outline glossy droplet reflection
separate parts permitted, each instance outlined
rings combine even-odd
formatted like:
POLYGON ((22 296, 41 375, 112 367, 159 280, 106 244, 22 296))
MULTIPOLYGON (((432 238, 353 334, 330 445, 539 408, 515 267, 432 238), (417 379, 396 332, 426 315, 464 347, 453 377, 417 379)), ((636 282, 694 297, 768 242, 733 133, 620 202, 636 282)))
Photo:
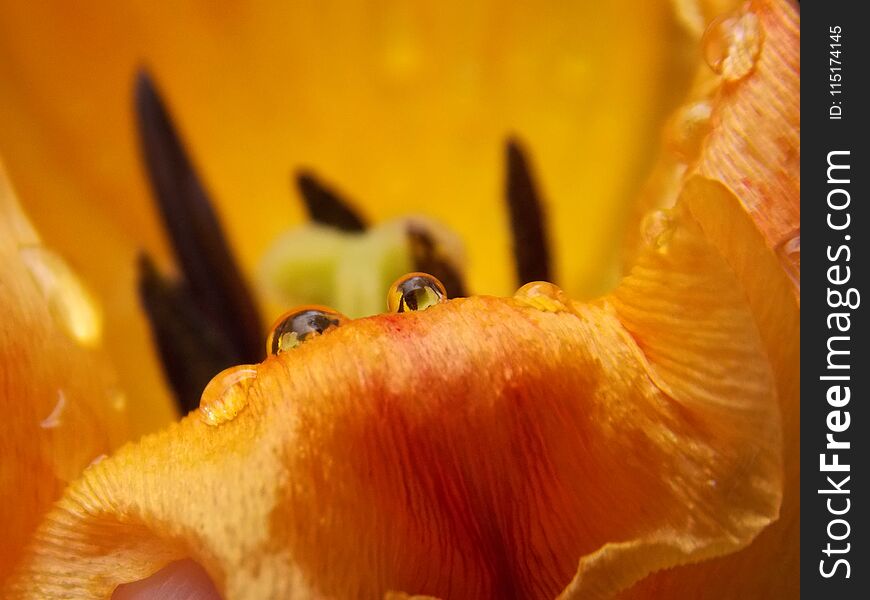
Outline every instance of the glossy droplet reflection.
POLYGON ((64 331, 73 339, 84 346, 91 347, 99 345, 102 333, 102 316, 87 290, 78 278, 60 256, 40 245, 21 246, 18 251, 21 259, 28 269, 33 279, 40 289, 48 304, 49 311, 64 331))
POLYGON ((391 312, 401 313, 406 312, 421 311, 445 301, 447 296, 444 286, 436 277, 423 273, 410 273, 397 280, 390 288, 388 294, 388 307, 391 312))
POLYGON ((754 68, 761 51, 763 35, 758 17, 752 12, 745 8, 738 13, 717 18, 706 29, 701 42, 704 59, 712 70, 728 81, 737 81, 747 76, 754 68))
POLYGON ((291 349, 312 338, 323 334, 339 326, 348 320, 344 315, 325 307, 317 306, 308 306, 294 309, 281 316, 274 324, 267 339, 267 353, 276 355, 291 349))
POLYGON ((712 129, 711 119, 712 111, 712 106, 706 99, 698 102, 690 103, 679 108, 669 123, 666 132, 666 141, 669 148, 684 162, 689 162, 699 155, 703 141, 712 129))
POLYGON ((648 213, 644 218, 641 224, 641 231, 644 241, 653 248, 661 252, 665 252, 673 234, 675 226, 675 222, 669 210, 656 210, 648 213))
POLYGON ((205 388, 200 403, 199 412, 203 421, 209 425, 216 426, 232 420, 247 406, 250 387, 256 378, 258 368, 254 365, 243 365, 226 369, 214 377, 205 388))
POLYGON ((516 300, 525 305, 542 311, 556 313, 569 310, 570 305, 570 301, 562 289, 552 283, 546 282, 538 281, 528 283, 519 288, 513 296, 516 300))

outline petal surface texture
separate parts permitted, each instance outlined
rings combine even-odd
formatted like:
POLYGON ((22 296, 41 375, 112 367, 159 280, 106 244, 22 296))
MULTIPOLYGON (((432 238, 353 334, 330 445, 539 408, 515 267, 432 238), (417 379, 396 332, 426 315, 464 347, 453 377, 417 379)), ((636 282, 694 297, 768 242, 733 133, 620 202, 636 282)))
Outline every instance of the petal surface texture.
MULTIPOLYGON (((786 0, 747 3, 728 15, 732 23, 756 22, 762 43, 755 64, 745 76, 733 82, 703 66, 684 106, 676 111, 667 134, 665 150, 638 210, 670 206, 680 194, 713 244, 718 247, 735 273, 747 296, 774 370, 783 421, 785 485, 781 518, 744 551, 706 563, 659 573, 638 584, 624 598, 678 597, 757 598, 793 598, 799 596, 800 508, 800 119, 800 8, 786 0)), ((638 241, 642 240, 642 227, 636 227, 638 241)))
POLYGON ((669 214, 668 234, 644 249, 634 270, 613 295, 589 304, 574 303, 549 284, 525 289, 512 298, 475 297, 450 301, 424 311, 359 319, 258 365, 224 373, 206 392, 206 406, 159 434, 149 435, 87 470, 43 523, 9 590, 13 598, 108 598, 117 585, 143 579, 170 562, 188 557, 202 565, 225 598, 316 597, 373 598, 394 590, 438 597, 606 598, 655 570, 730 552, 745 545, 779 514, 782 480, 780 422, 773 379, 750 309, 730 267, 708 242, 688 210, 681 205, 669 214))
POLYGON ((0 163, 0 349, 0 456, 0 532, 0 582, 8 574, 32 531, 69 481, 75 479, 90 462, 104 456, 126 439, 126 402, 105 354, 100 349, 102 338, 101 312, 71 269, 60 256, 44 245, 21 210, 0 163))

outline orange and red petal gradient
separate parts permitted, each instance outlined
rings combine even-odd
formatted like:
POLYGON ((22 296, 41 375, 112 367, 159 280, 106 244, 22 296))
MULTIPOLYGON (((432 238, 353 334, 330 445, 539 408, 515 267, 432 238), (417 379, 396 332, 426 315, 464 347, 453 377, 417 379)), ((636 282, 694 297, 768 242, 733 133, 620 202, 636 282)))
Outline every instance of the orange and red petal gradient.
POLYGON ((646 247, 632 273, 613 294, 592 304, 577 304, 547 285, 525 288, 513 298, 477 297, 453 300, 420 313, 390 314, 354 321, 257 366, 253 378, 229 374, 224 392, 206 391, 205 406, 162 433, 151 435, 87 469, 41 526, 9 589, 19 597, 105 597, 119 584, 143 578, 172 561, 191 557, 203 566, 225 598, 308 596, 379 597, 392 590, 459 598, 504 597, 554 598, 565 590, 566 597, 606 597, 655 570, 726 553, 742 547, 778 515, 781 491, 780 423, 774 383, 750 309, 730 268, 704 238, 688 209, 675 209, 666 237, 646 247))
POLYGON ((755 66, 737 81, 699 77, 700 102, 709 102, 709 122, 676 143, 679 160, 665 154, 647 206, 669 206, 679 194, 679 208, 647 219, 633 271, 614 294, 587 306, 554 297, 476 298, 448 303, 420 314, 384 316, 358 321, 260 366, 253 386, 235 389, 225 400, 241 403, 212 414, 237 416, 215 427, 195 415, 87 470, 43 523, 7 591, 18 597, 108 596, 116 584, 143 578, 165 565, 189 556, 199 562, 226 598, 255 597, 292 590, 345 597, 399 592, 475 597, 515 590, 522 597, 607 597, 654 570, 727 553, 756 541, 736 554, 656 573, 623 592, 624 597, 793 597, 797 594, 799 362, 799 217, 798 14, 795 5, 779 2, 750 4, 763 39, 755 66))

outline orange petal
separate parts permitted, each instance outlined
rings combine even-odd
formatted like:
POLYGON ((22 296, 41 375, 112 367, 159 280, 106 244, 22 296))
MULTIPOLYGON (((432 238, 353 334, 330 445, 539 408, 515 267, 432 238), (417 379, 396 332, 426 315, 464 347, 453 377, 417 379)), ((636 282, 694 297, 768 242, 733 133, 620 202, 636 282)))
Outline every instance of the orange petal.
POLYGON ((751 1, 743 13, 758 18, 762 48, 752 73, 744 79, 733 82, 724 81, 718 90, 713 117, 715 125, 706 140, 697 165, 697 173, 721 182, 737 196, 770 247, 778 252, 784 269, 795 279, 799 289, 800 263, 800 36, 798 7, 788 0, 751 1))
POLYGON ((0 163, 0 357, 0 414, 4 415, 0 433, 0 527, 4 537, 0 549, 0 581, 8 574, 29 536, 68 481, 74 480, 91 461, 113 450, 126 437, 125 401, 104 355, 100 350, 102 325, 99 309, 91 303, 88 293, 60 257, 43 244, 20 209, 0 163))
POLYGON ((733 194, 720 183, 695 176, 687 182, 681 198, 698 218, 706 234, 721 250, 740 280, 751 307, 774 372, 783 422, 784 489, 779 521, 764 530, 753 544, 741 552, 709 562, 655 574, 625 594, 624 598, 689 597, 701 595, 712 598, 715 590, 728 597, 793 598, 799 596, 800 482, 800 311, 791 279, 782 268, 779 257, 770 249, 748 214, 733 194))
MULTIPOLYGON (((758 30, 753 39, 759 47, 757 58, 750 69, 736 71, 741 77, 715 74, 707 65, 701 65, 693 89, 685 103, 673 114, 665 133, 665 149, 644 194, 635 211, 636 222, 652 208, 672 206, 688 178, 696 173, 721 182, 737 196, 770 247, 776 251, 786 271, 799 287, 800 265, 800 170, 800 119, 799 10, 790 0, 753 0, 729 15, 725 15, 711 25, 697 51, 699 55, 719 38, 728 37, 728 28, 746 27, 745 20, 758 30)), ((630 232, 629 249, 638 242, 636 227, 630 232)))
POLYGON ((764 42, 753 71, 739 81, 711 80, 712 73, 700 73, 695 97, 675 116, 669 138, 672 143, 653 177, 643 206, 667 206, 679 192, 711 241, 720 249, 745 291, 774 370, 783 421, 785 485, 781 518, 743 552, 707 563, 656 574, 635 587, 625 598, 710 596, 712 590, 720 590, 729 597, 796 597, 799 593, 799 515, 800 315, 799 298, 800 276, 799 11, 792 3, 783 0, 752 2, 736 15, 756 14, 764 42), (708 103, 710 126, 693 145, 686 143, 699 128, 685 130, 693 110, 708 103))
POLYGON ((353 321, 254 367, 241 367, 216 378, 204 395, 205 406, 169 429, 146 438, 87 470, 44 522, 8 591, 15 597, 106 597, 116 585, 144 578, 171 561, 189 557, 202 564, 225 598, 298 597, 379 597, 391 590, 454 598, 505 597, 553 598, 569 585, 564 597, 604 598, 654 570, 729 552, 746 544, 778 514, 781 486, 779 418, 772 378, 750 311, 730 269, 704 239, 689 213, 682 208, 669 215, 668 226, 614 295, 591 304, 574 303, 548 283, 525 287, 513 298, 474 297, 454 300, 421 312, 385 315, 353 321))

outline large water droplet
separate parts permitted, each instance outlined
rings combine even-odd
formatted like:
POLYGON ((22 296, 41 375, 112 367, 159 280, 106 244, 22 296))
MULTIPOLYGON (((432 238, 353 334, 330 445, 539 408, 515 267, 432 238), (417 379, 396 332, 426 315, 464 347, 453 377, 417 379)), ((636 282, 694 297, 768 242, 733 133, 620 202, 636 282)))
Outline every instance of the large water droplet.
POLYGON ((232 420, 247 406, 249 390, 257 375, 257 367, 253 365, 241 365, 224 370, 213 378, 206 387, 202 395, 199 410, 202 420, 209 425, 216 426, 232 420))
POLYGON ((414 272, 406 275, 398 279, 389 289, 387 298, 389 311, 399 313, 421 311, 446 301, 446 292, 442 283, 436 278, 425 273, 414 272))
POLYGON ((570 301, 562 289, 552 283, 540 281, 525 284, 515 292, 514 298, 523 304, 542 311, 556 313, 569 310, 570 301))
POLYGON ((706 29, 701 42, 704 59, 713 71, 721 75, 726 81, 737 81, 747 76, 754 68, 760 54, 763 40, 763 34, 759 18, 745 7, 737 13, 716 18, 706 29))
POLYGON ((102 315, 83 284, 60 256, 40 245, 32 245, 19 247, 19 256, 48 302, 49 311, 66 333, 79 343, 88 347, 94 347, 100 343, 102 332, 102 315))
POLYGON ((643 239, 649 245, 660 252, 665 252, 672 236, 676 225, 673 217, 669 210, 655 210, 646 214, 641 223, 641 231, 643 239))
POLYGON ((306 341, 320 336, 340 326, 348 320, 344 315, 323 306, 310 305, 299 307, 285 313, 275 322, 267 338, 266 347, 267 354, 277 355, 292 349, 306 341))

